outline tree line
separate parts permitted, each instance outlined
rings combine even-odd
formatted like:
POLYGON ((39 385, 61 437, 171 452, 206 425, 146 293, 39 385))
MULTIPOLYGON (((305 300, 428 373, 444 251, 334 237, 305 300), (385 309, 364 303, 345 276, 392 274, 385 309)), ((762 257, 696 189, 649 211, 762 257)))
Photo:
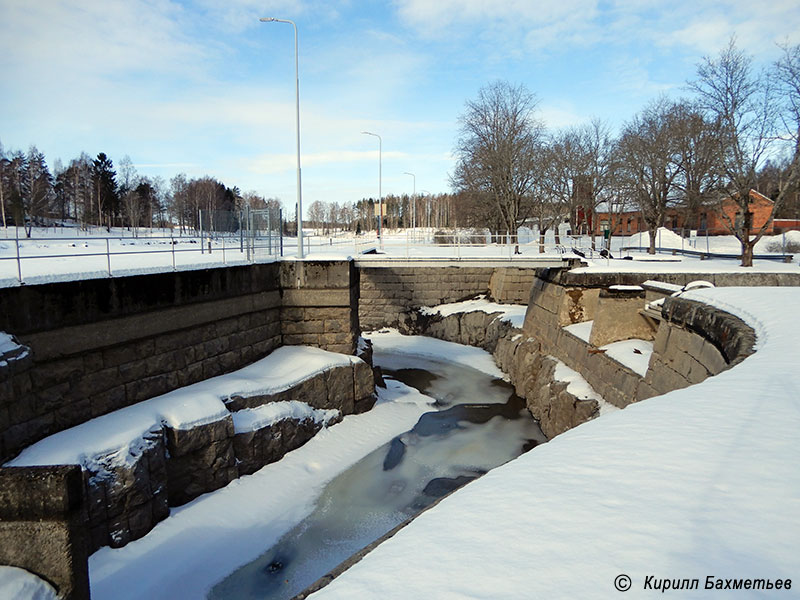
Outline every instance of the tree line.
POLYGON ((94 159, 84 152, 65 166, 57 160, 52 173, 43 154, 33 145, 27 153, 17 150, 6 152, 0 143, 0 223, 4 227, 11 225, 24 226, 26 234, 30 238, 32 227, 72 221, 83 229, 91 227, 128 227, 136 234, 141 227, 173 227, 183 232, 200 228, 200 211, 239 211, 246 207, 253 209, 281 208, 279 200, 263 198, 254 192, 241 193, 237 187, 229 187, 212 177, 189 178, 182 172, 168 180, 139 174, 128 156, 123 157, 116 168, 111 158, 101 151, 94 159))
POLYGON ((701 210, 716 210, 742 245, 742 265, 752 266, 753 245, 762 237, 768 226, 753 227, 750 190, 757 190, 773 199, 773 216, 798 215, 798 181, 800 177, 800 45, 782 47, 782 56, 767 70, 756 72, 752 60, 731 41, 717 56, 704 58, 697 66, 696 78, 686 84, 691 96, 676 101, 659 96, 626 122, 615 137, 605 123, 595 120, 585 125, 550 133, 536 116, 537 98, 523 86, 500 81, 481 88, 477 99, 466 102, 455 150, 457 165, 450 179, 460 198, 458 213, 501 231, 513 233, 524 223, 534 222, 540 231, 542 252, 545 232, 568 220, 573 228, 590 220, 601 208, 612 232, 615 228, 614 218, 636 209, 651 235, 649 252, 655 253, 656 230, 664 224, 668 209, 683 211, 686 223, 697 223, 701 210), (722 210, 724 200, 738 204, 735 217, 722 210))
POLYGON ((373 198, 366 198, 350 203, 314 201, 307 208, 306 225, 315 229, 321 236, 343 231, 353 232, 357 234, 377 228, 378 205, 382 202, 384 215, 382 223, 384 228, 395 229, 416 227, 433 228, 453 227, 458 224, 452 209, 455 203, 455 195, 444 193, 439 194, 403 195, 388 194, 380 200, 373 198))

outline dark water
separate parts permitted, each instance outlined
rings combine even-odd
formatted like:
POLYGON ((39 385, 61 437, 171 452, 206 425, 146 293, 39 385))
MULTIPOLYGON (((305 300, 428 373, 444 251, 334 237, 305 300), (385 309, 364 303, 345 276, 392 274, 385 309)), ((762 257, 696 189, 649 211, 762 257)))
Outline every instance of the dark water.
POLYGON ((376 352, 374 361, 381 366, 386 377, 405 383, 436 399, 436 411, 424 414, 412 429, 372 452, 335 478, 325 487, 312 513, 285 535, 259 558, 235 571, 214 587, 208 597, 212 599, 289 599, 355 553, 419 512, 441 497, 542 442, 545 438, 509 384, 467 367, 415 357, 376 352))

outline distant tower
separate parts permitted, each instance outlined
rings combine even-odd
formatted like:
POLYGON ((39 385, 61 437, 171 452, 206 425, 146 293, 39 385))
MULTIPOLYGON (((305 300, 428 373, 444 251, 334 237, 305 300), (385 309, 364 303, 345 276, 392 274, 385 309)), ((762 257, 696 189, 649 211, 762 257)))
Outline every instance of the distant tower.
POLYGON ((574 225, 572 228, 574 233, 584 234, 591 230, 592 224, 593 180, 590 176, 585 175, 577 176, 573 179, 572 204, 575 215, 570 215, 571 221, 574 225))

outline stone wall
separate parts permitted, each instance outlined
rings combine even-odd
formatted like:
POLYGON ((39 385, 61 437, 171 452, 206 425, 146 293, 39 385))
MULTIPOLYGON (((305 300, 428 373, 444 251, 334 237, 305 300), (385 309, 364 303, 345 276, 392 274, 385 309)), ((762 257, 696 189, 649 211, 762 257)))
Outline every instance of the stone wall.
POLYGON ((364 330, 370 330, 388 326, 397 327, 401 315, 414 308, 456 302, 482 294, 487 294, 496 302, 524 304, 538 269, 465 267, 360 267, 359 319, 364 330))
MULTIPOLYGON (((413 309, 400 316, 399 326, 402 333, 429 335, 450 341, 481 347, 492 353, 499 367, 509 375, 517 394, 526 399, 528 407, 548 439, 598 415, 599 406, 596 400, 577 398, 566 390, 567 384, 553 379, 556 358, 582 375, 603 399, 621 409, 634 402, 699 382, 728 368, 752 353, 755 338, 751 328, 737 318, 710 306, 677 298, 667 298, 664 303, 663 318, 656 332, 637 312, 646 303, 644 289, 608 290, 596 286, 607 282, 604 274, 595 279, 580 277, 582 284, 592 283, 596 287, 582 287, 560 272, 542 271, 532 286, 523 330, 515 330, 492 314, 476 311, 447 315, 423 315, 413 309), (598 350, 596 346, 630 338, 653 339, 654 350, 647 373, 643 376, 598 350), (563 328, 568 325, 594 320, 590 343, 563 328), (599 333, 593 331, 599 322, 599 333)), ((653 276, 638 275, 643 280, 653 276)))
POLYGON ((0 290, 0 330, 14 335, 19 342, 30 349, 30 356, 0 368, 0 458, 7 460, 29 444, 87 420, 198 381, 235 370, 262 358, 280 345, 307 344, 338 352, 353 353, 359 332, 358 313, 355 309, 359 277, 351 261, 289 261, 278 263, 7 288, 0 290))
MULTIPOLYGON (((569 292, 577 288, 564 286, 561 281, 573 281, 569 278, 561 278, 557 276, 537 280, 532 291, 523 328, 524 335, 541 342, 541 352, 553 355, 581 374, 594 389, 607 401, 621 408, 631 403, 699 382, 728 368, 751 353, 754 342, 753 330, 739 319, 707 305, 691 302, 678 297, 665 299, 662 320, 655 335, 654 348, 647 374, 643 377, 563 328, 571 323, 563 306, 575 304, 576 294, 569 292)), ((617 340, 609 338, 602 340, 607 343, 617 340)), ((605 280, 605 273, 597 279, 605 280)), ((645 274, 638 277, 653 278, 645 274)), ((643 308, 645 299, 640 298, 643 308)))
POLYGON ((279 418, 260 427, 237 430, 234 423, 238 411, 255 409, 269 404, 294 400, 308 403, 314 409, 337 412, 338 417, 370 409, 375 400, 372 369, 366 362, 354 359, 351 364, 331 367, 290 387, 270 393, 244 397, 233 395, 225 403, 229 413, 213 421, 184 428, 157 425, 141 439, 118 451, 91 457, 84 464, 85 525, 90 535, 90 551, 103 546, 120 547, 143 536, 168 515, 171 506, 179 506, 203 494, 221 488, 240 476, 254 472, 307 442, 325 425, 335 422, 336 418, 279 418))
POLYGON ((60 597, 69 600, 89 600, 88 552, 81 515, 82 496, 81 491, 82 480, 80 467, 73 465, 35 468, 0 468, 0 564, 18 566, 36 574, 53 586, 60 597))
POLYGON ((548 280, 556 282, 566 286, 574 286, 586 288, 608 288, 613 285, 639 285, 648 280, 656 280, 682 286, 694 281, 701 280, 710 282, 717 287, 747 286, 800 286, 800 272, 792 272, 770 273, 741 271, 733 273, 703 273, 699 272, 681 273, 649 273, 640 271, 627 273, 621 272, 598 273, 550 269, 546 276, 548 280))

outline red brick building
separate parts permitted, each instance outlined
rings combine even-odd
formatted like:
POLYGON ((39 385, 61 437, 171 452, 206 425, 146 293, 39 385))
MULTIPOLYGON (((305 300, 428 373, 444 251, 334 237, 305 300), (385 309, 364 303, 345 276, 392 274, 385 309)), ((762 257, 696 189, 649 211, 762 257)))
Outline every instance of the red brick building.
MULTIPOLYGON (((682 229, 697 230, 710 235, 724 235, 732 233, 727 220, 713 207, 702 207, 695 218, 687 220, 685 212, 674 208, 667 210, 663 226, 671 230, 682 229)), ((598 236, 605 230, 613 227, 613 235, 629 235, 648 230, 640 211, 627 211, 620 213, 597 212, 595 232, 598 236)), ((751 189, 749 209, 752 214, 752 230, 758 231, 764 223, 768 224, 765 232, 768 236, 774 233, 771 217, 774 202, 757 191, 751 189)), ((722 211, 733 224, 742 218, 740 205, 729 198, 722 202, 722 211)))

